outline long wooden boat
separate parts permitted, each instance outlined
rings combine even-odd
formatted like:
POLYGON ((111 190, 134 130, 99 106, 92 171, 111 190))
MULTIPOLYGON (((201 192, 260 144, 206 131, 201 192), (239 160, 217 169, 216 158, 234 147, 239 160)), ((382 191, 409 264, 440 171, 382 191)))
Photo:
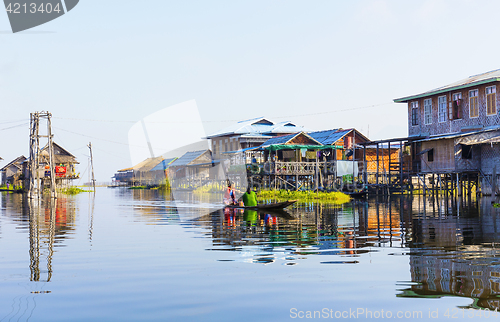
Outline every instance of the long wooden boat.
POLYGON ((232 208, 251 209, 282 209, 288 207, 298 201, 296 200, 287 200, 289 201, 275 203, 263 204, 259 204, 255 206, 249 206, 231 205, 227 205, 224 207, 228 208, 232 208))
POLYGON ((345 194, 349 195, 351 197, 356 199, 357 198, 362 198, 366 196, 367 195, 367 191, 361 191, 359 192, 342 192, 345 194))

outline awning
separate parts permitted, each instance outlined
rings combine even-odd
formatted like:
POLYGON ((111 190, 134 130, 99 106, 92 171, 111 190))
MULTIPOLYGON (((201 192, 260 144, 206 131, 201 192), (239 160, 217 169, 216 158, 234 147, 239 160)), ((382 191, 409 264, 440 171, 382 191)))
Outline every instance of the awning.
POLYGON ((483 139, 469 140, 465 142, 461 142, 461 144, 468 145, 487 144, 500 143, 500 136, 498 136, 491 138, 487 139, 483 139))
POLYGON ((213 162, 202 163, 194 164, 189 164, 185 166, 187 167, 191 167, 208 166, 213 166, 220 163, 220 160, 213 160, 213 162))
POLYGON ((433 150, 433 148, 430 148, 426 149, 416 154, 418 155, 422 155, 432 150, 433 150))
POLYGON ((238 150, 232 151, 228 151, 220 153, 222 154, 234 154, 248 151, 253 150, 261 149, 260 148, 260 146, 256 146, 258 147, 251 147, 238 150))
POLYGON ((272 151, 291 149, 295 150, 296 149, 306 149, 315 150, 336 149, 343 149, 343 146, 322 145, 293 145, 279 144, 275 144, 277 145, 272 145, 265 147, 264 148, 264 149, 272 151))

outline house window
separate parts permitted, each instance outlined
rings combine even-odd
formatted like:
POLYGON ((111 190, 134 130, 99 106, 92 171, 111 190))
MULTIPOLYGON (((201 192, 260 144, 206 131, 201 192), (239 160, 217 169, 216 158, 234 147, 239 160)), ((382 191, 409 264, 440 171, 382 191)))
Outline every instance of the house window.
POLYGON ((410 103, 411 109, 411 120, 412 126, 414 126, 418 125, 418 110, 419 106, 418 105, 418 101, 416 101, 410 103))
POLYGON ((427 125, 432 123, 432 103, 431 99, 425 99, 424 102, 424 123, 427 125))
POLYGON ((462 152, 462 159, 472 159, 472 146, 470 145, 466 145, 462 144, 461 146, 462 152))
POLYGON ((450 119, 454 119, 453 120, 462 118, 462 94, 460 93, 454 93, 452 97, 453 102, 452 105, 452 110, 450 114, 450 119))
POLYGON ((495 115, 496 113, 496 86, 489 86, 491 87, 486 87, 486 92, 487 110, 487 115, 495 115))
POLYGON ((429 162, 433 162, 434 160, 434 149, 430 149, 427 153, 427 161, 429 162))
POLYGON ((447 112, 446 101, 446 96, 442 96, 438 97, 438 121, 441 123, 446 121, 447 112))
POLYGON ((470 116, 471 118, 478 117, 478 89, 469 91, 469 102, 470 116))

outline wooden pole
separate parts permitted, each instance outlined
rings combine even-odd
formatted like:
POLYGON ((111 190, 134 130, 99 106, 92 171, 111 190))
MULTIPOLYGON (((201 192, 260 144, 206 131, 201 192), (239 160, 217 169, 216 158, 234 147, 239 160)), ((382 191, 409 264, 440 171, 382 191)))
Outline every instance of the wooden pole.
POLYGON ((364 145, 363 148, 363 182, 365 186, 368 184, 367 179, 367 167, 366 152, 366 145, 364 145))
POLYGON ((387 142, 387 148, 389 151, 389 180, 387 182, 389 185, 391 182, 391 160, 392 162, 391 157, 391 142, 389 142, 391 141, 387 142))
POLYGON ((52 138, 53 136, 51 132, 51 122, 50 118, 52 114, 48 113, 46 115, 47 119, 48 145, 49 158, 50 178, 50 184, 51 198, 56 198, 56 188, 55 175, 54 156, 53 143, 52 138))
POLYGON ((319 174, 318 155, 318 150, 315 150, 316 157, 315 172, 315 186, 317 194, 318 195, 319 184, 318 182, 319 174))
POLYGON ((400 141, 400 148, 399 159, 400 175, 401 193, 402 194, 404 193, 403 176, 403 168, 404 162, 403 147, 403 143, 404 142, 400 141))
POLYGON ((376 173, 376 187, 377 195, 379 191, 378 187, 379 183, 379 143, 377 143, 376 150, 376 168, 377 166, 376 173))
POLYGON ((492 177, 492 191, 491 195, 494 196, 496 195, 497 189, 497 168, 496 163, 493 168, 492 177))
POLYGON ((93 161, 92 146, 91 142, 89 142, 88 147, 89 147, 90 155, 91 168, 92 178, 92 183, 94 194, 95 192, 95 181, 94 172, 93 161))

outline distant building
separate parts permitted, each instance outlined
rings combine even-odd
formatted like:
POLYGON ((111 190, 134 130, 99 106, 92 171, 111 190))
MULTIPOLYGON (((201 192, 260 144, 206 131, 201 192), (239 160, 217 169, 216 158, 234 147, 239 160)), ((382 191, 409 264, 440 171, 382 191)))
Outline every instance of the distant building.
POLYGON ((113 178, 115 182, 119 182, 128 185, 155 185, 164 182, 166 177, 166 171, 170 165, 176 158, 165 159, 161 157, 149 158, 132 167, 123 169, 117 171, 113 178))
POLYGON ((18 186, 22 184, 22 163, 27 159, 23 155, 10 162, 2 168, 0 170, 3 185, 9 184, 11 185, 18 186))
POLYGON ((211 140, 211 146, 214 159, 219 159, 224 152, 235 151, 247 148, 256 147, 273 137, 288 134, 296 133, 308 130, 303 127, 297 126, 290 122, 285 122, 275 123, 265 118, 257 118, 238 122, 206 137, 211 140))
POLYGON ((187 152, 179 158, 172 162, 169 168, 168 173, 169 179, 177 180, 177 183, 181 182, 185 183, 184 181, 188 182, 192 180, 208 180, 211 174, 210 169, 215 166, 215 161, 213 160, 211 151, 207 149, 208 150, 193 151, 187 152))

